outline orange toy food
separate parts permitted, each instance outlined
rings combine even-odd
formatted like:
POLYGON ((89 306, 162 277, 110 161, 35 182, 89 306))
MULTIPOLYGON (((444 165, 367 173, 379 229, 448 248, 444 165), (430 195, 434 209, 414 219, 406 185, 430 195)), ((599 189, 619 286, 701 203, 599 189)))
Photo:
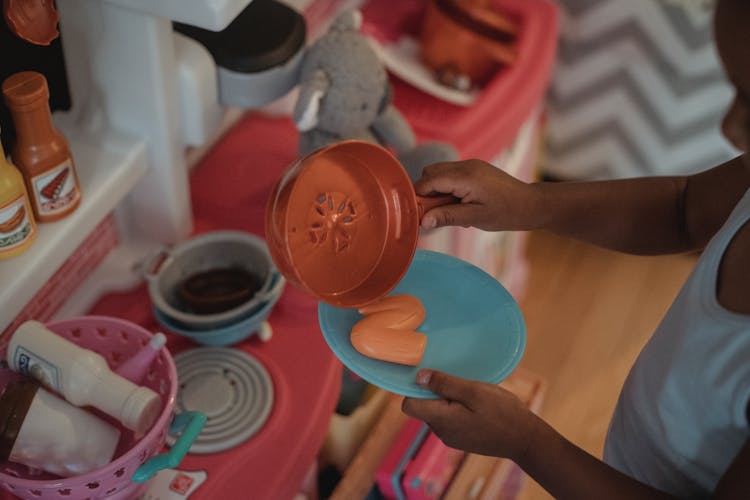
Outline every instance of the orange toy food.
POLYGON ((427 338, 424 334, 414 331, 425 319, 425 309, 421 303, 416 297, 405 294, 399 294, 386 297, 362 307, 358 311, 366 317, 354 325, 350 337, 353 347, 363 355, 385 361, 414 366, 419 364, 425 349, 427 338))

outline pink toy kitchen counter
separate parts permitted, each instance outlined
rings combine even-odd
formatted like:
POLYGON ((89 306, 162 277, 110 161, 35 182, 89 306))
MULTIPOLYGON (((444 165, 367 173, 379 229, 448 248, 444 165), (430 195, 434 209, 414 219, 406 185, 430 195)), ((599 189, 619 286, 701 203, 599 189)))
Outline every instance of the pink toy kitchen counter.
MULTIPOLYGON (((293 498, 298 491, 324 440, 340 392, 341 366, 326 344, 318 327, 316 300, 288 285, 269 318, 273 333, 271 340, 263 343, 256 335, 234 346, 248 353, 262 363, 272 378, 274 389, 273 410, 261 429, 247 441, 227 451, 204 455, 189 454, 178 467, 182 471, 207 471, 207 478, 190 497, 196 499, 244 498, 281 500, 293 498)), ((295 159, 297 134, 289 120, 249 114, 240 121, 199 164, 190 176, 196 233, 221 229, 237 229, 263 236, 263 215, 266 199, 282 170, 295 159)), ((92 313, 121 317, 142 325, 154 332, 162 329, 153 316, 147 292, 144 286, 133 292, 108 295, 98 302, 92 313)), ((187 339, 166 332, 168 337, 167 347, 173 355, 198 346, 187 339)))

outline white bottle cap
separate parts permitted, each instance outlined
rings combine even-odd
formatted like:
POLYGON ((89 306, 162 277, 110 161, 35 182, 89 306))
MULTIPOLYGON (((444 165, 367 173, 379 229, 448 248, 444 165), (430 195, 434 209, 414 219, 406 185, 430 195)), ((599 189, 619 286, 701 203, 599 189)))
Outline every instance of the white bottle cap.
POLYGON ((162 404, 161 399, 157 393, 146 387, 141 386, 137 390, 133 391, 123 405, 123 410, 121 414, 121 420, 124 425, 138 433, 145 433, 149 431, 160 414, 162 404))
POLYGON ((166 343, 166 337, 164 333, 158 332, 154 334, 149 342, 150 347, 155 350, 161 349, 166 343))

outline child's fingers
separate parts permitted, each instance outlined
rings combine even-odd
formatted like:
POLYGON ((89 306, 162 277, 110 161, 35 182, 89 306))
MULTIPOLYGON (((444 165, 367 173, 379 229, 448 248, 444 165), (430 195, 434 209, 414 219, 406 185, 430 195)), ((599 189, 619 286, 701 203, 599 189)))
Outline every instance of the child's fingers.
POLYGON ((423 196, 427 196, 436 193, 452 194, 459 198, 463 198, 468 192, 466 179, 468 178, 468 169, 465 168, 465 162, 450 162, 446 163, 439 163, 427 166, 422 173, 422 177, 416 182, 414 186, 416 194, 423 196))
POLYGON ((456 377, 438 371, 422 369, 417 374, 417 383, 421 386, 428 389, 438 396, 446 400, 458 402, 469 408, 473 408, 478 398, 478 392, 480 385, 476 382, 456 377))
POLYGON ((444 399, 428 399, 404 398, 402 405, 402 411, 409 416, 425 422, 433 429, 440 428, 450 424, 465 421, 465 412, 468 410, 459 403, 448 401, 444 399))
POLYGON ((468 227, 474 225, 478 221, 481 216, 483 211, 480 205, 469 203, 446 205, 432 209, 425 213, 421 220, 421 226, 425 229, 431 229, 436 227, 451 226, 461 226, 468 227))

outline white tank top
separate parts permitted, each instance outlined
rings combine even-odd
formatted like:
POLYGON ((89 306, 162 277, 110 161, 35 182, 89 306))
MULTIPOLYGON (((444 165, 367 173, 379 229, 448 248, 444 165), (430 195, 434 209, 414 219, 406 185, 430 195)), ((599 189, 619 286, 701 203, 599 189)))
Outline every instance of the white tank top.
POLYGON ((692 273, 652 337, 639 355, 626 380, 611 422, 604 450, 604 461, 626 474, 654 487, 683 498, 704 497, 712 491, 750 434, 746 410, 750 397, 750 316, 730 312, 720 305, 716 297, 718 269, 724 252, 734 235, 750 218, 750 189, 740 201, 724 225, 707 246, 692 273))

